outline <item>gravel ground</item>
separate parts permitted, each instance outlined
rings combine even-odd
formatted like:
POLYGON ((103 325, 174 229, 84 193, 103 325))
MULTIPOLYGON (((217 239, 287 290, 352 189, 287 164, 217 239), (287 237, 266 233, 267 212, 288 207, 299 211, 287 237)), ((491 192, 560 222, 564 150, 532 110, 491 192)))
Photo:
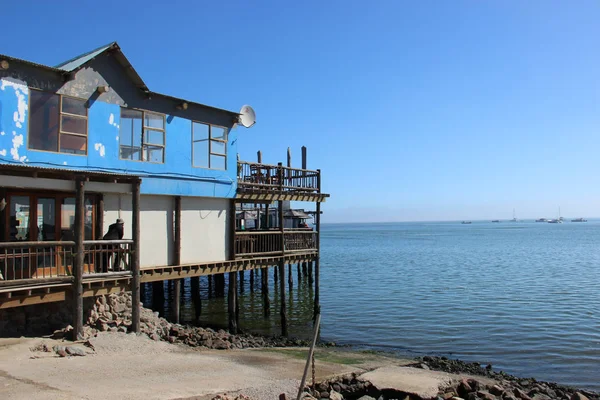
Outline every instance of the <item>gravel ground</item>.
MULTIPOLYGON (((9 343, 0 341, 0 399, 96 399, 118 398, 136 400, 194 398, 202 398, 219 393, 244 393, 254 400, 275 399, 283 392, 294 398, 304 366, 304 360, 273 352, 254 350, 198 350, 185 345, 175 345, 160 341, 154 341, 143 335, 139 336, 122 333, 102 333, 90 340, 96 351, 81 345, 89 354, 84 357, 59 358, 54 352, 33 351, 29 349, 44 344, 50 349, 55 345, 64 345, 70 343, 47 339, 22 339, 9 343)), ((361 369, 340 364, 317 363, 319 374, 323 377, 361 369)))

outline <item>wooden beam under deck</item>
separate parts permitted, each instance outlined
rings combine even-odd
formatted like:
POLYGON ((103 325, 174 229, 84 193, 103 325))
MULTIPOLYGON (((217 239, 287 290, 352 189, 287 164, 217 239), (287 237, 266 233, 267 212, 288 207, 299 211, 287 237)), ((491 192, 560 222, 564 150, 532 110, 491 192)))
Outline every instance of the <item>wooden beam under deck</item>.
POLYGON ((245 191, 239 188, 236 197, 236 202, 272 202, 280 200, 285 201, 295 201, 318 202, 326 202, 326 200, 329 196, 328 194, 314 193, 298 193, 288 192, 278 193, 271 190, 259 191, 245 191))
MULTIPOLYGON (((301 254, 287 254, 283 256, 249 258, 202 264, 192 264, 186 265, 154 267, 141 269, 141 282, 151 282, 203 276, 265 268, 278 265, 281 260, 286 264, 294 264, 314 261, 318 255, 313 252, 301 254)), ((15 281, 15 286, 0 288, 0 309, 10 308, 45 303, 65 301, 72 296, 72 286, 71 282, 57 283, 19 285, 19 281, 15 281)), ((112 294, 131 290, 132 277, 130 273, 121 272, 112 274, 83 275, 83 297, 88 297, 112 294)))

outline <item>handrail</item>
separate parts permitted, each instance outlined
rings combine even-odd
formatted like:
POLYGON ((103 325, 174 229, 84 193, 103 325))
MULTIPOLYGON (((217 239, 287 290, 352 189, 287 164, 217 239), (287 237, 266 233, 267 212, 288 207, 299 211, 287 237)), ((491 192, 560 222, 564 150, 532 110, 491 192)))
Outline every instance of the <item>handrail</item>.
POLYGON ((243 164, 257 166, 262 166, 260 167, 275 169, 280 168, 290 170, 302 171, 303 172, 318 174, 319 170, 315 170, 296 168, 271 164, 269 164, 254 162, 242 161, 238 161, 238 164, 243 164))
POLYGON ((75 246, 75 242, 71 241, 18 241, 14 242, 0 242, 0 249, 11 249, 16 248, 27 247, 40 248, 44 247, 63 246, 63 247, 70 246, 75 246))

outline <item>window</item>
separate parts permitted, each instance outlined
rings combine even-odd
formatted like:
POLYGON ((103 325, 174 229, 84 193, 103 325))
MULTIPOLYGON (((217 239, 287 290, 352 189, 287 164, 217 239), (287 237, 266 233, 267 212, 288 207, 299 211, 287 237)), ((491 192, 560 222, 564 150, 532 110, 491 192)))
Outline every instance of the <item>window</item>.
POLYGON ((121 159, 162 163, 164 162, 165 143, 165 119, 164 115, 150 112, 121 108, 120 132, 119 136, 120 142, 120 155, 121 159))
POLYGON ((227 137, 227 128, 196 122, 192 122, 192 158, 193 166, 197 167, 224 170, 226 169, 227 137))
POLYGON ((34 90, 30 90, 30 110, 29 149, 84 155, 87 154, 87 148, 88 110, 84 100, 34 90))

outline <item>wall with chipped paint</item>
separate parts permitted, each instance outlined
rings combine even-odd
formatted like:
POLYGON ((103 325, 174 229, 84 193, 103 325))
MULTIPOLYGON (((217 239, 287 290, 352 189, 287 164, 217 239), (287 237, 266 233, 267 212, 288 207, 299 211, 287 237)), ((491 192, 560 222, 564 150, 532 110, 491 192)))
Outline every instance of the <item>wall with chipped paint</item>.
POLYGON ((141 189, 143 194, 231 198, 235 197, 237 168, 237 130, 230 130, 227 145, 227 170, 214 170, 192 167, 192 120, 224 126, 231 128, 233 124, 232 114, 223 111, 191 103, 187 110, 177 110, 178 100, 159 95, 148 99, 123 72, 122 67, 108 54, 95 60, 75 74, 74 79, 66 81, 62 75, 13 62, 9 71, 0 71, 0 164, 14 163, 72 170, 100 171, 129 174, 143 177, 141 189), (86 156, 32 150, 28 150, 29 87, 72 96, 88 100, 88 152, 86 156), (122 106, 158 112, 166 115, 166 135, 165 162, 161 164, 120 159, 119 144, 120 110, 122 106), (107 93, 99 95, 95 90, 98 85, 108 85, 112 89, 107 93))

